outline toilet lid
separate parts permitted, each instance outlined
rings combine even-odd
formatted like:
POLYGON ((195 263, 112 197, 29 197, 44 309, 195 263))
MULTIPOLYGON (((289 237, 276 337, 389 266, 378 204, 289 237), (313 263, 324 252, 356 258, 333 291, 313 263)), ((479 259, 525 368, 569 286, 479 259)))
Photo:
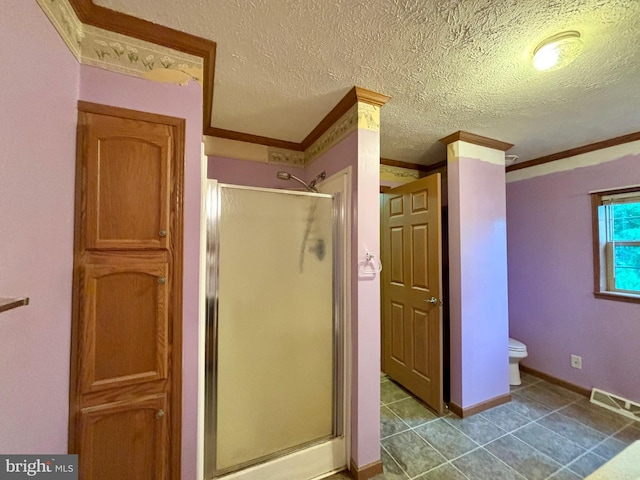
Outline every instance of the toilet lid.
POLYGON ((517 340, 510 338, 509 339, 509 350, 512 351, 526 351, 526 345, 525 345, 517 340))

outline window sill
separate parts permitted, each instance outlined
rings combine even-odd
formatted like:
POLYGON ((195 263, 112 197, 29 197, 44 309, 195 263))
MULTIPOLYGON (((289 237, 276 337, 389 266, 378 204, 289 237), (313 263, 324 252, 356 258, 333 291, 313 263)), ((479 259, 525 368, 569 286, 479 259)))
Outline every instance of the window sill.
POLYGON ((629 293, 607 292, 594 292, 594 297, 603 299, 633 303, 640 303, 640 295, 628 294, 629 293))

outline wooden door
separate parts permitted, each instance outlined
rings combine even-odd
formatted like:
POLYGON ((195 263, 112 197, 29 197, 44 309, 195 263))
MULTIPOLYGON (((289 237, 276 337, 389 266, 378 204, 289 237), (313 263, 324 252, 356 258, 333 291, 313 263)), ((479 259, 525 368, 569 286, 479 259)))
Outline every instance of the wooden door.
POLYGON ((180 478, 181 431, 181 357, 182 205, 184 120, 81 102, 79 106, 76 199, 69 445, 70 453, 79 453, 80 480, 176 480, 180 478))
POLYGON ((438 413, 443 412, 442 381, 442 326, 441 219, 440 174, 435 174, 385 192, 382 211, 383 284, 382 333, 383 362, 385 373, 405 387, 438 413))

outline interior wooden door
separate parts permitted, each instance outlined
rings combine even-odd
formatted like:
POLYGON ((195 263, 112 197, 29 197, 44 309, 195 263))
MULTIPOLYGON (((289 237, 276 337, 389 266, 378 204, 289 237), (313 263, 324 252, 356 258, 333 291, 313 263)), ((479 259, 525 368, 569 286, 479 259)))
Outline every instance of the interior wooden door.
POLYGON ((69 442, 70 453, 79 453, 80 480, 176 480, 180 478, 181 428, 182 204, 184 132, 184 120, 163 116, 79 102, 76 183, 76 201, 69 442))
POLYGON ((443 412, 442 371, 442 333, 441 210, 440 174, 435 174, 385 192, 382 211, 383 282, 382 293, 383 304, 382 315, 382 344, 385 373, 405 387, 438 413, 443 412))

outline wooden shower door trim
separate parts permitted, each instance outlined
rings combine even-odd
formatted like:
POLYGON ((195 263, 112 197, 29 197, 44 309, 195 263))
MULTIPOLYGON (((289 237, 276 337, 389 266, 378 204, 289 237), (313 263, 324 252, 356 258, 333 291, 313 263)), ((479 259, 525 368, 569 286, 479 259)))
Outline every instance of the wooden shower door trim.
MULTIPOLYGON (((168 396, 171 411, 169 422, 171 449, 168 465, 171 473, 170 480, 181 480, 182 430, 182 342, 183 268, 183 243, 184 221, 183 208, 184 188, 185 138, 186 121, 184 119, 88 102, 78 101, 79 120, 83 112, 163 124, 173 127, 173 160, 169 175, 169 187, 171 194, 169 209, 169 225, 170 231, 167 255, 171 260, 172 267, 170 300, 166 308, 171 318, 170 325, 171 339, 168 345, 168 368, 170 372, 172 386, 168 396)), ((74 232, 74 252, 70 371, 68 448, 69 452, 77 452, 80 435, 78 428, 80 418, 78 390, 80 378, 78 362, 81 306, 79 302, 82 286, 81 261, 86 259, 85 245, 86 233, 85 219, 87 214, 84 203, 80 201, 85 193, 86 186, 83 159, 84 134, 82 124, 77 122, 74 232)), ((138 386, 125 387, 123 395, 132 399, 140 392, 138 386)), ((103 391, 95 397, 102 397, 105 403, 115 400, 114 395, 103 391)))

